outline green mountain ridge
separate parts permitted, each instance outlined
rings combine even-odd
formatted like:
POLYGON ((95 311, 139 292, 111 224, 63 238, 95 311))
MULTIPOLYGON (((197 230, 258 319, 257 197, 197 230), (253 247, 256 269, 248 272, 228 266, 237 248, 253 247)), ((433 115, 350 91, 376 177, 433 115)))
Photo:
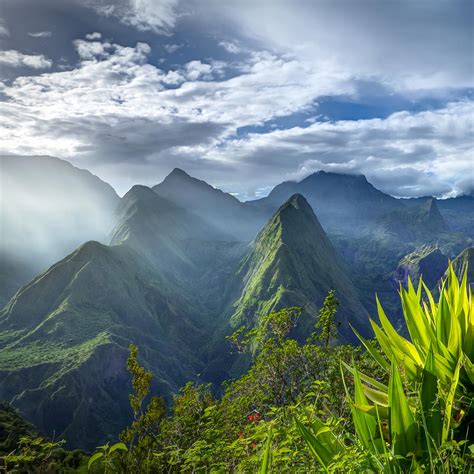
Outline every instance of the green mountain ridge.
POLYGON ((251 251, 242 261, 236 276, 237 280, 242 283, 239 289, 240 296, 234 304, 234 311, 231 317, 232 324, 237 325, 249 322, 259 314, 263 315, 286 306, 298 306, 304 309, 299 333, 308 335, 315 323, 318 310, 328 291, 333 288, 341 302, 341 310, 339 314, 342 334, 349 339, 353 339, 353 334, 348 324, 349 321, 360 330, 365 331, 367 312, 359 301, 355 287, 340 266, 335 250, 307 201, 303 196, 296 194, 283 204, 258 235, 251 251))
POLYGON ((107 247, 96 242, 88 242, 17 293, 0 315, 1 350, 0 361, 0 394, 7 398, 44 432, 64 436, 72 446, 88 440, 89 448, 109 434, 116 434, 129 415, 127 396, 129 383, 126 371, 126 360, 129 344, 133 342, 143 347, 147 364, 152 367, 156 375, 158 391, 168 396, 186 381, 195 377, 202 366, 192 348, 193 344, 204 339, 203 329, 198 327, 201 317, 182 294, 176 294, 168 281, 163 281, 141 256, 126 246, 107 247), (88 399, 83 398, 85 393, 91 394, 88 399))

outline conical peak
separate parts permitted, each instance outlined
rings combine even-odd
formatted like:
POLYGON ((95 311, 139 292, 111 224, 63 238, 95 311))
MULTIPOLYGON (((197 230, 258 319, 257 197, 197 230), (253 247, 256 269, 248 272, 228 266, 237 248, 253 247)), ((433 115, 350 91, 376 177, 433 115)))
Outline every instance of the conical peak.
POLYGON ((192 178, 190 175, 180 168, 174 168, 171 172, 167 177, 168 178, 172 177, 176 178, 180 177, 181 178, 192 178))
POLYGON ((293 214, 295 210, 299 213, 314 216, 314 212, 306 199, 302 194, 296 193, 289 198, 279 209, 276 214, 283 214, 289 211, 293 214))
POLYGON ((287 202, 287 204, 292 206, 296 208, 297 209, 304 209, 308 208, 311 209, 311 208, 305 197, 299 193, 296 193, 290 197, 287 202))
POLYGON ((279 208, 261 232, 264 234, 274 234, 275 230, 279 229, 281 237, 285 240, 289 239, 293 240, 297 240, 309 234, 313 235, 316 239, 325 238, 325 233, 311 207, 304 196, 300 194, 294 194, 279 208))

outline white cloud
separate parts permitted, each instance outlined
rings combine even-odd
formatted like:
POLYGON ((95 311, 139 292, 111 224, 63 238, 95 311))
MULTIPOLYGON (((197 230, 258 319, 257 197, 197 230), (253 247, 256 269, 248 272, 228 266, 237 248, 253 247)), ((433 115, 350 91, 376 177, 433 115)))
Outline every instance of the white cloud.
POLYGON ((7 50, 3 51, 0 51, 0 63, 6 66, 15 67, 27 67, 37 69, 49 69, 52 65, 52 61, 43 55, 31 55, 25 54, 15 50, 7 50))
POLYGON ((8 100, 0 104, 3 127, 2 148, 4 153, 57 155, 75 160, 86 160, 83 164, 124 191, 135 182, 155 183, 174 166, 181 166, 245 197, 286 179, 302 177, 317 169, 364 173, 384 190, 403 196, 431 192, 443 194, 464 186, 461 182, 472 170, 473 101, 451 103, 443 109, 416 113, 400 112, 385 119, 327 122, 316 120, 308 126, 281 130, 268 129, 239 138, 235 137, 237 129, 248 126, 263 125, 270 120, 306 110, 317 113, 317 97, 354 92, 351 79, 330 68, 319 69, 290 55, 278 55, 265 51, 252 54, 244 61, 230 64, 196 61, 166 72, 147 62, 150 46, 142 42, 130 48, 107 42, 76 40, 74 44, 79 54, 79 63, 75 69, 18 78, 9 85, 2 84, 0 90, 8 100), (233 73, 227 77, 221 73, 230 67, 233 73))
POLYGON ((394 114, 385 119, 329 122, 317 122, 305 128, 298 127, 259 134, 252 134, 245 138, 228 141, 223 148, 209 150, 204 157, 216 160, 225 155, 228 164, 241 169, 250 194, 259 185, 274 185, 286 179, 300 179, 317 170, 365 174, 372 183, 385 191, 398 196, 417 196, 427 194, 447 194, 464 186, 466 176, 474 177, 473 142, 474 101, 450 103, 443 109, 416 113, 402 112, 394 114))
POLYGON ((111 44, 107 42, 92 41, 74 40, 74 45, 79 56, 83 60, 102 59, 108 56, 112 48, 111 44))
POLYGON ((173 29, 176 23, 178 16, 176 9, 179 0, 104 0, 99 3, 94 0, 85 0, 84 4, 89 7, 94 9, 100 14, 106 16, 113 16, 119 19, 123 23, 134 27, 141 31, 152 31, 159 34, 169 34, 173 29))
POLYGON ((209 78, 212 71, 212 68, 210 64, 206 64, 197 60, 189 62, 185 65, 186 78, 191 81, 195 81, 201 78, 209 78))
POLYGON ((236 44, 232 42, 224 41, 220 42, 219 41, 219 45, 225 49, 228 52, 232 54, 237 54, 241 52, 241 51, 240 47, 236 44))
POLYGON ((182 48, 184 46, 181 44, 166 44, 165 43, 164 48, 169 54, 171 54, 182 48))
POLYGON ((2 18, 0 18, 0 37, 2 36, 6 36, 8 37, 10 35, 9 30, 7 26, 6 21, 2 18))
POLYGON ((100 40, 102 37, 101 33, 97 32, 92 32, 94 33, 87 34, 85 35, 85 39, 93 41, 96 40, 100 40))
POLYGON ((49 38, 52 36, 52 32, 50 31, 41 31, 39 32, 30 32, 27 34, 31 37, 36 38, 49 38))
POLYGON ((342 74, 349 74, 354 78, 367 78, 385 83, 396 89, 429 89, 441 87, 469 87, 474 85, 474 60, 472 36, 472 20, 474 13, 474 3, 470 0, 459 0, 432 2, 405 0, 378 2, 345 0, 323 1, 291 0, 276 0, 269 3, 264 0, 245 2, 238 0, 202 0, 196 3, 196 8, 205 10, 208 18, 224 17, 247 38, 262 42, 267 48, 289 53, 317 68, 322 68, 328 64, 342 74))

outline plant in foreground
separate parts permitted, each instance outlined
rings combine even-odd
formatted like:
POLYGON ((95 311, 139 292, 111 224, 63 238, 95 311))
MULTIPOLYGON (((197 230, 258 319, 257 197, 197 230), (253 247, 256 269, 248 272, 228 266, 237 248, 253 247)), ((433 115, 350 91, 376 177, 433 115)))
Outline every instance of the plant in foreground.
POLYGON ((460 282, 450 264, 447 281, 443 282, 437 303, 423 281, 416 290, 409 280, 407 289, 399 289, 404 317, 411 341, 405 338, 393 327, 377 298, 377 303, 380 325, 370 321, 381 350, 355 332, 375 361, 390 375, 388 385, 358 371, 356 365, 340 364, 354 376, 354 397, 346 391, 356 435, 351 442, 347 443, 348 432, 344 437, 332 430, 320 418, 313 417, 309 426, 296 418, 296 423, 311 453, 327 472, 337 471, 358 452, 362 454, 358 468, 379 472, 466 472, 474 459, 473 435, 474 427, 474 304, 471 291, 467 283, 467 268, 460 282))

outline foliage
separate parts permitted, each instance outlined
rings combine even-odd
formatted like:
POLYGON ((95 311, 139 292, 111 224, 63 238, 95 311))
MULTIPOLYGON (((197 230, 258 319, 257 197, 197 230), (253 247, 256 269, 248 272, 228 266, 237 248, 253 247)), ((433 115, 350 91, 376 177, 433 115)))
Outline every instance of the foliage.
POLYGON ((474 383, 474 304, 471 291, 467 284, 467 270, 460 282, 450 264, 447 281, 443 282, 438 302, 434 301, 432 294, 421 280, 416 291, 410 280, 407 289, 401 288, 400 295, 404 316, 411 340, 406 339, 398 333, 388 319, 379 301, 377 301, 380 326, 370 320, 382 352, 370 342, 359 335, 360 340, 374 359, 389 375, 388 385, 360 372, 356 364, 343 364, 354 377, 354 396, 346 389, 346 394, 351 410, 356 435, 349 447, 343 440, 348 434, 341 436, 316 417, 307 426, 296 418, 296 423, 310 451, 326 471, 337 472, 340 468, 339 459, 346 461, 354 458, 354 451, 365 458, 362 464, 376 472, 466 472, 474 461, 472 435, 474 383))
MULTIPOLYGON (((471 292, 464 277, 460 282, 451 266, 437 302, 423 283, 416 290, 410 282, 407 289, 400 288, 400 297, 410 339, 403 337, 390 321, 377 299, 379 322, 370 321, 377 339, 368 340, 359 335, 362 345, 358 347, 331 344, 337 305, 334 292, 330 292, 320 313, 320 323, 304 345, 292 338, 302 313, 299 308, 291 307, 262 316, 253 328, 238 328, 229 338, 239 353, 237 357, 251 359, 250 367, 241 377, 226 382, 218 398, 211 384, 187 383, 174 398, 173 405, 167 414, 163 399, 150 396, 152 374, 141 365, 137 347, 131 345, 127 367, 131 375, 133 390, 129 398, 133 421, 121 434, 119 443, 101 446, 89 459, 88 466, 92 472, 156 473, 281 472, 359 472, 382 473, 423 472, 442 473, 469 472, 469 463, 474 463, 474 446, 472 442, 473 394, 474 309, 471 292)), ((29 472, 58 472, 68 472, 66 467, 52 465, 57 445, 46 440, 29 441, 15 452, 8 465, 28 462, 29 472)), ((84 469, 84 462, 79 462, 78 469, 84 469)))
POLYGON ((127 448, 124 443, 119 442, 111 446, 108 443, 98 448, 98 451, 91 456, 88 462, 88 470, 96 463, 100 461, 103 472, 108 473, 113 473, 118 471, 120 465, 117 458, 114 454, 120 451, 127 451, 127 448))
POLYGON ((334 425, 343 424, 350 411, 344 404, 339 359, 349 362, 354 359, 367 370, 377 374, 376 364, 359 350, 351 346, 327 347, 319 344, 315 333, 310 343, 300 344, 290 337, 301 315, 300 308, 287 308, 262 317, 258 325, 250 329, 241 327, 229 338, 240 353, 252 358, 252 365, 243 376, 225 384, 220 399, 215 398, 212 387, 207 384, 188 383, 175 398, 171 415, 165 417, 163 403, 158 411, 152 397, 144 409, 150 386, 151 374, 139 365, 137 348, 131 347, 128 367, 132 377, 133 392, 130 399, 134 420, 129 428, 122 433, 121 440, 128 446, 128 451, 113 452, 109 459, 122 472, 272 472, 276 469, 283 472, 307 472, 308 468, 317 469, 317 464, 307 451, 294 422, 295 415, 308 417, 330 413, 325 419, 334 425), (145 420, 152 420, 152 435, 142 428, 145 420))
POLYGON ((88 458, 85 452, 79 450, 71 451, 67 451, 61 448, 65 441, 55 442, 51 441, 39 436, 35 437, 21 437, 16 448, 16 449, 5 455, 0 457, 0 472, 11 473, 58 473, 87 472, 86 464, 88 458))
POLYGON ((326 348, 328 347, 331 340, 337 336, 337 324, 335 320, 335 314, 336 314, 338 305, 340 304, 335 295, 335 290, 330 290, 324 301, 323 306, 319 312, 319 317, 315 329, 320 332, 316 337, 316 339, 322 342, 326 348))

